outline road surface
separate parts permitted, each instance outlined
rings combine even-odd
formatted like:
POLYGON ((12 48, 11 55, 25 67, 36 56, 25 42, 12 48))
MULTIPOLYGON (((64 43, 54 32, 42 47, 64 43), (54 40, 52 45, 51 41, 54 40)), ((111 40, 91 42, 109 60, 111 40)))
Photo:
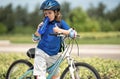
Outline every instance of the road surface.
MULTIPOLYGON (((79 45, 79 51, 80 57, 94 57, 109 58, 116 59, 120 60, 120 45, 79 45)), ((7 53, 5 52, 9 53, 13 52, 20 53, 26 53, 26 52, 29 48, 36 47, 36 44, 9 44, 3 45, 4 44, 0 45, 0 53, 7 53)), ((75 48, 73 49, 75 56, 77 53, 77 49, 75 45, 73 47, 75 48)))

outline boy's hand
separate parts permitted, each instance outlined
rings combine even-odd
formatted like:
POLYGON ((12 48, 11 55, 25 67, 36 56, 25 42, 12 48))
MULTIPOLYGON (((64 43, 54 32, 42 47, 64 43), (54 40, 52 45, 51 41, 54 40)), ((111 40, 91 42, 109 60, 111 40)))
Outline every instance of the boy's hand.
POLYGON ((57 26, 56 25, 53 29, 55 33, 58 32, 60 32, 60 28, 57 26))
POLYGON ((42 38, 39 36, 34 35, 36 34, 32 34, 32 38, 33 42, 37 42, 42 38))
POLYGON ((37 29, 37 33, 39 29, 43 24, 43 22, 42 22, 38 25, 37 29))
POLYGON ((77 34, 77 32, 71 28, 70 30, 69 28, 69 36, 72 38, 76 38, 77 34))

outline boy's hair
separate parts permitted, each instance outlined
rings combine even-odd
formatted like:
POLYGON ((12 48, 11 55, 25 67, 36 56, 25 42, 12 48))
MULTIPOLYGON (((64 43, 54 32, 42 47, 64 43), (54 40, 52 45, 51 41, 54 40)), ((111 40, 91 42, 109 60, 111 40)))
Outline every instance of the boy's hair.
POLYGON ((55 13, 55 20, 59 22, 61 21, 62 16, 60 11, 54 11, 55 13))

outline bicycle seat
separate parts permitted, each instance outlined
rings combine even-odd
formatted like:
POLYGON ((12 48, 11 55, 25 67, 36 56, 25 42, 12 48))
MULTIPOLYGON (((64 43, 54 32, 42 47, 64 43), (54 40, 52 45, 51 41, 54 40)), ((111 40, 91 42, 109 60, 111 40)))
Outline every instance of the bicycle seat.
POLYGON ((30 48, 27 52, 27 56, 31 58, 34 58, 35 56, 35 48, 30 48))

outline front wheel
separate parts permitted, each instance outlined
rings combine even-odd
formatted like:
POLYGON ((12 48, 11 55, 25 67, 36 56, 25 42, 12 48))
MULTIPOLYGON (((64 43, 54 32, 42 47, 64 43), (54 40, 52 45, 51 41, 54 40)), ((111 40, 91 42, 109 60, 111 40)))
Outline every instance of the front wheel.
POLYGON ((29 69, 30 71, 33 66, 29 61, 21 59, 22 60, 18 60, 12 63, 9 68, 6 75, 6 79, 28 79, 26 78, 31 79, 36 79, 34 78, 32 73, 28 74, 24 77, 20 77, 25 74, 24 73, 28 71, 29 69))
MULTIPOLYGON (((77 79, 101 79, 99 74, 95 68, 86 63, 80 63, 82 62, 78 63, 75 63, 75 65, 74 70, 75 68, 74 74, 74 78, 77 79)), ((63 72, 60 78, 61 79, 72 79, 72 75, 71 77, 69 69, 70 66, 68 66, 63 72)))

